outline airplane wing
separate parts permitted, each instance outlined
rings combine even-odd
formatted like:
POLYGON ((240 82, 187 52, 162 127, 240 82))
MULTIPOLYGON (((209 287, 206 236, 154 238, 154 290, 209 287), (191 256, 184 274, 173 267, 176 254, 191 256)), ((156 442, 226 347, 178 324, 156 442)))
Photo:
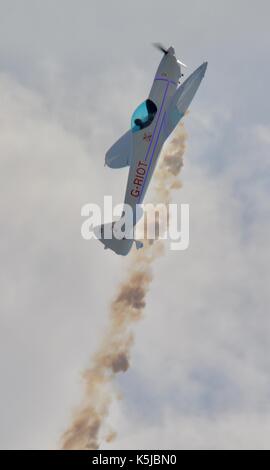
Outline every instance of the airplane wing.
POLYGON ((130 129, 119 139, 114 144, 107 152, 105 156, 105 164, 114 169, 122 168, 128 166, 129 166, 131 160, 132 146, 132 134, 130 129))
POLYGON ((179 86, 172 97, 167 109, 166 114, 164 130, 165 138, 169 136, 184 115, 188 108, 204 76, 207 65, 206 61, 190 75, 181 86, 179 86))

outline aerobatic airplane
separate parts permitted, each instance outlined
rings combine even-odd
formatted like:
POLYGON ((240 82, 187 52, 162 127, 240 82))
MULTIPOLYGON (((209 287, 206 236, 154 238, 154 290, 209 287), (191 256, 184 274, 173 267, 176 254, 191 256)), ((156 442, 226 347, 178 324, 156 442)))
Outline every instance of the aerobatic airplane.
MULTIPOLYGON (((142 202, 151 179, 163 144, 173 131, 187 110, 204 76, 207 66, 207 61, 201 65, 180 85, 180 79, 183 75, 181 71, 181 66, 187 67, 176 58, 174 48, 166 49, 159 44, 155 44, 164 54, 156 73, 151 90, 147 99, 137 107, 132 116, 131 123, 131 129, 118 139, 116 143, 107 151, 105 158, 105 164, 111 168, 116 169, 129 166, 129 172, 124 203, 130 206, 133 212, 132 230, 138 220, 138 214, 136 217, 136 210, 142 202)), ((109 248, 119 255, 128 255, 134 241, 139 249, 143 244, 131 238, 125 237, 121 239, 115 236, 112 230, 107 231, 105 225, 101 225, 95 232, 97 237, 103 243, 105 248, 109 248), (108 233, 113 235, 108 237, 108 233)), ((116 221, 106 225, 113 229, 116 221)))

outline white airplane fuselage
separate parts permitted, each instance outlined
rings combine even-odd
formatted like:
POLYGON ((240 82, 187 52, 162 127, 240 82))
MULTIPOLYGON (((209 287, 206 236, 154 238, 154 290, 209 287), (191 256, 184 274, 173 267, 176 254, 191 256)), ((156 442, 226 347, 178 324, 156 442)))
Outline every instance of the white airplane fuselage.
POLYGON ((164 72, 160 73, 160 69, 165 68, 160 66, 156 75, 148 98, 157 105, 158 110, 152 123, 147 127, 132 134, 132 164, 130 167, 125 197, 125 204, 129 204, 133 209, 138 204, 142 203, 154 171, 161 150, 165 140, 162 131, 162 129, 165 124, 167 106, 177 87, 179 76, 174 69, 174 73, 164 72))
MULTIPOLYGON (((133 227, 137 222, 136 209, 142 203, 157 163, 158 158, 164 143, 184 115, 198 88, 205 73, 207 63, 205 62, 193 72, 183 84, 179 86, 181 76, 182 76, 180 64, 175 55, 174 49, 170 47, 166 52, 159 65, 147 100, 138 107, 133 114, 131 122, 131 130, 127 131, 106 153, 105 162, 110 168, 121 168, 129 165, 129 171, 124 203, 132 209, 133 215, 133 227)), ((98 237, 105 247, 111 249, 118 254, 125 255, 130 251, 134 240, 129 238, 119 239, 113 236, 110 240, 104 236, 104 224, 98 237)))
POLYGON ((163 57, 159 66, 152 86, 148 98, 156 104, 157 110, 155 117, 151 124, 147 127, 132 133, 132 163, 130 167, 124 203, 135 209, 136 205, 142 203, 147 189, 154 171, 159 155, 165 140, 162 130, 166 123, 166 110, 171 98, 174 94, 178 85, 181 73, 179 64, 178 64, 174 55, 168 54, 163 57))

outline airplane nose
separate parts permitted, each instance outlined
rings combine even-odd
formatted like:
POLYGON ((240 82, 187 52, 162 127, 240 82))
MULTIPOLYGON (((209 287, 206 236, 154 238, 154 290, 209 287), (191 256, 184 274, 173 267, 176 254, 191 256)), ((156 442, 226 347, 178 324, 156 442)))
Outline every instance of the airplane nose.
POLYGON ((172 55, 175 55, 175 51, 173 47, 172 46, 168 48, 170 49, 167 50, 167 54, 168 53, 172 55))

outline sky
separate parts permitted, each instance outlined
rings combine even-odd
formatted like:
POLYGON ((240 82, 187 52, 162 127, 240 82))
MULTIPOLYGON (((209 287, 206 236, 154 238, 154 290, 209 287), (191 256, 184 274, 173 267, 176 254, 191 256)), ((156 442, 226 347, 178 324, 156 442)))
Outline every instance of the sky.
POLYGON ((270 35, 268 22, 270 9, 268 1, 247 2, 240 0, 139 1, 69 0, 0 0, 0 209, 1 217, 0 248, 1 255, 0 342, 1 397, 0 404, 0 445, 2 449, 52 449, 58 447, 61 434, 69 424, 72 410, 80 401, 82 390, 81 373, 90 363, 104 331, 110 303, 128 268, 128 261, 103 248, 97 241, 84 241, 81 236, 81 206, 88 202, 102 203, 104 194, 112 195, 116 203, 123 200, 127 169, 115 171, 103 167, 105 152, 129 126, 132 112, 148 93, 161 56, 150 44, 157 41, 174 46, 178 58, 188 64, 187 74, 207 59, 209 65, 203 82, 183 122, 189 134, 181 179, 184 187, 175 194, 175 203, 190 203, 190 247, 184 252, 167 251, 155 264, 153 284, 147 298, 144 319, 137 325, 131 368, 115 383, 123 398, 113 403, 107 424, 117 431, 116 440, 101 447, 117 449, 221 449, 270 449, 270 374, 269 309, 270 163, 269 158, 270 132, 268 88, 270 35))

